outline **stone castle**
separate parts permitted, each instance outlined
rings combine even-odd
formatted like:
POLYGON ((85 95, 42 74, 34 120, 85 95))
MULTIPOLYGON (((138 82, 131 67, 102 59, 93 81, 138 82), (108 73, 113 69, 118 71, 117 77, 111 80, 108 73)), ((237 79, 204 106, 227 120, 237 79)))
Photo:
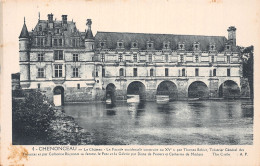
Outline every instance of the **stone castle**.
POLYGON ((42 20, 39 18, 38 22, 31 32, 28 32, 25 21, 19 38, 19 46, 20 82, 22 89, 37 89, 41 91, 51 100, 55 94, 61 94, 61 103, 70 102, 80 102, 98 100, 104 100, 109 97, 118 100, 125 100, 128 94, 139 94, 144 100, 155 100, 156 95, 169 95, 171 100, 178 100, 190 98, 216 98, 229 97, 236 98, 241 96, 241 89, 242 67, 239 50, 236 44, 236 29, 233 25, 227 29, 228 33, 228 38, 221 36, 184 35, 164 34, 134 33, 108 32, 97 32, 94 37, 91 29, 92 21, 87 19, 87 30, 84 32, 79 32, 74 21, 68 21, 67 15, 62 15, 62 20, 53 20, 53 14, 48 14, 48 20, 42 20))

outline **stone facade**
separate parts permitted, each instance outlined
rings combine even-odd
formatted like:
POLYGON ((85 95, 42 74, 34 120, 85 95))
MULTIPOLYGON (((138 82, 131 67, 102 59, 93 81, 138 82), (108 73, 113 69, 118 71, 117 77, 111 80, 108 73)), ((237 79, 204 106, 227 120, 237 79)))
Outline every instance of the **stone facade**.
POLYGON ((91 28, 92 21, 88 18, 87 23, 87 30, 84 32, 79 32, 74 21, 67 21, 67 15, 62 15, 62 21, 53 20, 53 14, 48 14, 48 20, 39 20, 32 32, 28 32, 25 22, 19 37, 20 57, 20 80, 22 89, 40 89, 51 101, 55 93, 63 93, 64 102, 82 102, 96 100, 104 100, 111 95, 118 100, 125 100, 128 94, 137 89, 136 93, 144 93, 145 100, 155 100, 156 95, 171 95, 173 100, 184 99, 190 97, 211 98, 235 96, 231 93, 239 93, 234 95, 240 97, 242 70, 239 50, 236 45, 236 27, 228 27, 228 40, 223 36, 207 36, 185 35, 159 34, 129 33, 105 32, 97 32, 94 38, 91 28), (129 91, 130 84, 134 87, 129 91), (224 93, 225 88, 230 90, 224 93))

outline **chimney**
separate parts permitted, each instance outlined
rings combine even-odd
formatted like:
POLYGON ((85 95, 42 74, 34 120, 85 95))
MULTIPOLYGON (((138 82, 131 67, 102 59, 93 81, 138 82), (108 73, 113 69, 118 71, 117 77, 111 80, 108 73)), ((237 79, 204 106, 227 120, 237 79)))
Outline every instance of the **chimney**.
POLYGON ((53 22, 53 14, 51 13, 52 14, 48 14, 48 22, 51 23, 53 22))
POLYGON ((231 26, 227 29, 228 33, 228 39, 230 42, 230 44, 231 42, 233 46, 236 46, 236 28, 233 26, 231 26))
POLYGON ((63 24, 67 24, 67 15, 62 15, 62 22, 63 24))

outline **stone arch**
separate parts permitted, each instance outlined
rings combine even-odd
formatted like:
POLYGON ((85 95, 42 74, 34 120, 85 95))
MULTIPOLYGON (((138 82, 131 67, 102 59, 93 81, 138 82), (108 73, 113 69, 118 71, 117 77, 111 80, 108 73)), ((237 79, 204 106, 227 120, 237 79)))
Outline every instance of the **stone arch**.
POLYGON ((169 96, 169 99, 172 100, 176 100, 178 97, 178 92, 176 84, 174 82, 167 80, 166 81, 162 81, 157 87, 156 95, 165 95, 169 96))
POLYGON ((240 96, 240 88, 239 86, 235 81, 231 80, 227 80, 225 81, 219 86, 218 93, 219 97, 228 98, 239 98, 240 96))
POLYGON ((209 96, 209 90, 207 85, 205 85, 207 84, 201 81, 195 81, 191 83, 188 88, 188 97, 191 98, 208 98, 209 96))
POLYGON ((60 106, 64 105, 64 88, 61 86, 56 86, 53 90, 53 102, 55 106, 60 106))
POLYGON ((112 103, 115 101, 116 97, 116 87, 113 83, 109 83, 106 87, 106 99, 111 99, 112 103))
POLYGON ((145 86, 142 82, 138 81, 134 81, 130 83, 127 88, 127 95, 139 95, 140 99, 141 100, 145 100, 146 87, 145 86))

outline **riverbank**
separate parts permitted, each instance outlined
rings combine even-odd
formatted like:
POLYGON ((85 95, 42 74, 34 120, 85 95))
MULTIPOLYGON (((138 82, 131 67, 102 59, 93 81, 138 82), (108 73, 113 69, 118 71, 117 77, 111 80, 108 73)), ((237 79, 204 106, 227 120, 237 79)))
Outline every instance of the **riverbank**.
POLYGON ((13 97, 12 100, 12 144, 15 145, 86 145, 92 143, 92 134, 82 128, 75 122, 74 118, 65 114, 61 107, 55 107, 52 103, 48 102, 47 98, 38 91, 32 91, 28 92, 25 92, 22 97, 13 97))

